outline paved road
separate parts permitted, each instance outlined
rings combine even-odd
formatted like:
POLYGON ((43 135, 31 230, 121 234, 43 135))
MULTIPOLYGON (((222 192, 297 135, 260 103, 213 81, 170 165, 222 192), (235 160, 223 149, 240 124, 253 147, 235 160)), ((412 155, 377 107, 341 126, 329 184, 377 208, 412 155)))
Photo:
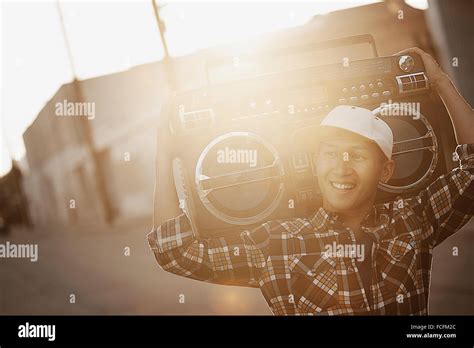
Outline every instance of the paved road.
MULTIPOLYGON (((39 260, 35 263, 25 259, 0 259, 0 277, 1 291, 0 314, 7 314, 261 314, 271 314, 258 289, 214 285, 183 278, 166 273, 159 268, 147 246, 145 236, 149 225, 142 222, 129 227, 123 226, 105 230, 97 230, 97 228, 32 230, 16 229, 9 235, 0 237, 0 243, 39 243, 39 260), (124 247, 130 247, 130 256, 124 256, 124 247), (75 294, 76 303, 70 303, 70 294, 75 294), (180 294, 184 294, 185 303, 180 303, 180 294)), ((430 307, 431 314, 474 314, 473 277, 474 220, 460 232, 449 239, 436 250, 430 307), (452 256, 453 245, 459 247, 459 256, 452 256)))
POLYGON ((214 285, 178 277, 161 270, 155 261, 145 239, 148 226, 144 224, 131 228, 118 228, 106 231, 80 230, 68 231, 64 230, 44 231, 16 231, 6 238, 0 238, 0 244, 8 240, 12 243, 39 243, 39 259, 36 263, 23 259, 0 259, 2 269, 0 279, 3 294, 0 313, 7 314, 271 314, 258 289, 214 285), (70 304, 70 294, 76 294, 76 304, 70 304), (130 247, 130 256, 124 256, 124 247, 130 247), (184 303, 180 303, 180 294, 184 294, 184 303))

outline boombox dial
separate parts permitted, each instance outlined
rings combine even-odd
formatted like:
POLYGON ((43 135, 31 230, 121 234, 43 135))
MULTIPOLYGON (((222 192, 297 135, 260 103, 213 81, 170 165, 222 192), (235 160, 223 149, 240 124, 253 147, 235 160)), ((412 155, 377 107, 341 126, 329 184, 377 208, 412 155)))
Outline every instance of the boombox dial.
POLYGON ((407 55, 404 55, 399 58, 399 66, 401 70, 405 72, 411 72, 415 65, 415 61, 414 60, 411 56, 407 55))

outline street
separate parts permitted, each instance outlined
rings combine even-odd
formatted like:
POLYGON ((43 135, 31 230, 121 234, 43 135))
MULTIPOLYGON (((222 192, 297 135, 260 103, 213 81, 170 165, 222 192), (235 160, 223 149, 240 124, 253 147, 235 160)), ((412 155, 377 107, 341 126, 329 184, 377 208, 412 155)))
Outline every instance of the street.
POLYGON ((114 228, 103 231, 97 231, 92 228, 85 230, 30 231, 16 228, 8 237, 0 237, 0 243, 39 243, 39 257, 37 262, 32 262, 28 259, 0 259, 2 269, 0 279, 2 290, 0 314, 141 314, 145 315, 160 314, 271 314, 258 289, 214 285, 183 278, 162 271, 157 264, 145 238, 149 226, 142 222, 139 226, 114 228), (71 294, 75 294, 75 303, 70 303, 71 294), (125 255, 126 247, 130 247, 130 256, 125 255))

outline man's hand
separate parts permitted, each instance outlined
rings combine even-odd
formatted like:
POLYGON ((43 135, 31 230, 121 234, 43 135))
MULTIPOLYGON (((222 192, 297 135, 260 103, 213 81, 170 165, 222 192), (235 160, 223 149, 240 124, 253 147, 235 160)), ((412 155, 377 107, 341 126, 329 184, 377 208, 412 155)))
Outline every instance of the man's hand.
POLYGON ((416 53, 422 57, 423 63, 425 67, 427 76, 433 87, 437 88, 442 81, 449 80, 448 75, 444 72, 436 61, 432 56, 425 52, 421 49, 417 47, 413 47, 400 51, 394 55, 399 55, 412 53, 416 53))
POLYGON ((400 51, 396 55, 411 53, 412 52, 420 55, 425 66, 427 76, 433 86, 439 94, 448 112, 452 122, 458 144, 467 144, 474 143, 474 111, 457 90, 450 78, 440 67, 434 58, 419 48, 415 47, 400 51))

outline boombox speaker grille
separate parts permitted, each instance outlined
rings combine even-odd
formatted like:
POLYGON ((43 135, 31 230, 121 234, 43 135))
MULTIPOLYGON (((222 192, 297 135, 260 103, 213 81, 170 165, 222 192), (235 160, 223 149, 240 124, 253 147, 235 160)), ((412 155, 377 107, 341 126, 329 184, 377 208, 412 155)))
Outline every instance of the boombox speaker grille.
POLYGON ((209 212, 220 220, 237 225, 246 225, 256 223, 263 220, 274 211, 279 204, 283 193, 283 178, 285 173, 276 149, 262 138, 252 133, 244 132, 230 132, 216 138, 208 144, 201 154, 197 162, 195 174, 195 185, 200 200, 209 212))
POLYGON ((389 182, 385 184, 379 184, 381 189, 387 192, 396 193, 402 193, 419 187, 429 178, 436 168, 438 157, 438 142, 434 131, 430 123, 424 115, 408 104, 395 104, 387 104, 374 110, 374 113, 385 121, 391 127, 394 137, 394 144, 392 158, 395 162, 395 170, 394 174, 389 182))

